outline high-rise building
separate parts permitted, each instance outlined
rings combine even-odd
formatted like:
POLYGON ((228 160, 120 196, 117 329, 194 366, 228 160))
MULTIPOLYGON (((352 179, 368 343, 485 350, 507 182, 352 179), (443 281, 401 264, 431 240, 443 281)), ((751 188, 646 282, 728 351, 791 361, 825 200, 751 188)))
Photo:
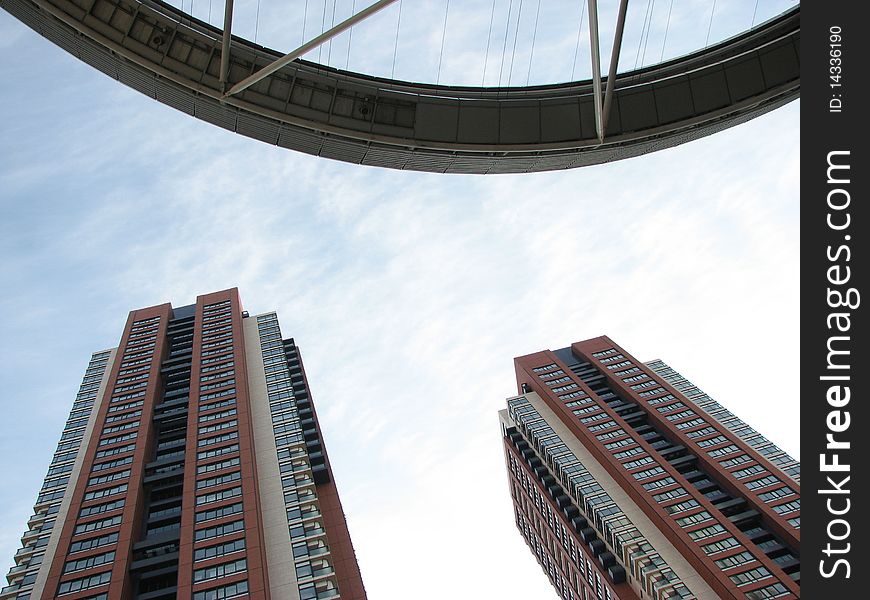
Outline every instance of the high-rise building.
POLYGON ((555 351, 543 351, 514 359, 519 395, 507 399, 507 409, 500 411, 505 456, 518 529, 560 596, 566 600, 672 598, 781 599, 799 598, 800 487, 798 463, 659 360, 643 364, 607 337, 598 337, 555 351))
POLYGON ((298 350, 293 339, 283 339, 275 312, 252 316, 243 311, 236 288, 197 297, 196 304, 174 308, 168 303, 130 312, 118 348, 93 354, 37 500, 1 599, 133 600, 255 598, 277 600, 331 599, 360 600, 366 596, 298 350))

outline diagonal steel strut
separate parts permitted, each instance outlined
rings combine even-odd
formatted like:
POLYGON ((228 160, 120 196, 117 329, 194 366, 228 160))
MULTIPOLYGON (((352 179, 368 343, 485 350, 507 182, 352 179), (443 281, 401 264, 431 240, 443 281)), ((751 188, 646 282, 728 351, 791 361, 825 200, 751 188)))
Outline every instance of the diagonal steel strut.
POLYGON ((597 0, 588 0, 590 40, 592 67, 593 86, 596 132, 599 142, 603 142, 612 103, 613 94, 626 17, 628 0, 620 0, 619 9, 605 92, 602 95, 602 83, 600 63, 600 53, 597 6, 597 0))
POLYGON ((602 128, 600 134, 600 140, 603 140, 609 118, 610 110, 613 98, 613 93, 617 71, 626 17, 628 0, 621 0, 620 3, 609 68, 602 112, 602 128))
POLYGON ((597 4, 597 0, 588 0, 590 44, 592 67, 593 88, 596 131, 599 142, 603 141, 603 128, 602 119, 603 115, 601 85, 600 52, 598 24, 597 4))
MULTIPOLYGON (((265 78, 284 66, 358 23, 399 0, 378 0, 378 1, 345 20, 270 64, 237 83, 224 94, 224 98, 237 94, 265 78)), ((222 57, 222 65, 225 56, 229 59, 228 49, 222 57)), ((228 38, 225 26, 225 43, 228 38)), ((226 0, 231 4, 231 0, 226 0)))
POLYGON ((222 85, 226 85, 229 66, 231 33, 233 10, 233 0, 225 0, 225 12, 223 33, 221 49, 220 76, 219 80, 222 85))

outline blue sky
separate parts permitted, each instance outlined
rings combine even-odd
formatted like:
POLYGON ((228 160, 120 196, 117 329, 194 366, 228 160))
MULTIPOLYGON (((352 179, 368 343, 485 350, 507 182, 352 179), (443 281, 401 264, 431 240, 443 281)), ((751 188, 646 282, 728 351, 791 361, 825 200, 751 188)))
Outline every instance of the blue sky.
MULTIPOLYGON (((521 85, 528 81, 532 84, 588 78, 591 71, 588 47, 588 19, 586 3, 573 0, 400 0, 389 7, 310 54, 308 58, 337 67, 400 79, 480 86, 486 61, 486 83, 521 85), (582 49, 575 53, 579 37, 582 49)), ((620 66, 623 71, 680 56, 748 29, 798 4, 795 0, 733 0, 724 3, 711 0, 636 0, 629 3, 620 66)), ((269 47, 288 50, 301 44, 303 32, 307 39, 349 16, 354 8, 373 3, 363 0, 298 0, 294 2, 271 2, 264 0, 234 0, 233 33, 269 47)), ((605 65, 609 59, 618 3, 614 0, 602 0, 598 3, 602 59, 605 65)), ((222 27, 223 13, 221 0, 166 0, 203 20, 222 27)))
POLYGON ((237 286, 251 313, 278 310, 284 336, 293 336, 301 348, 366 585, 372 599, 414 598, 549 597, 549 585, 514 528, 495 414, 515 391, 512 357, 606 333, 642 360, 662 358, 769 438, 798 456, 799 102, 702 141, 632 160, 567 172, 517 176, 442 176, 363 168, 281 150, 190 119, 102 76, 0 12, 0 72, 7 83, 0 92, 0 253, 4 293, 0 302, 0 404, 0 478, 0 555, 10 562, 91 352, 116 346, 128 310, 170 301, 177 306, 193 302, 197 294, 237 286))

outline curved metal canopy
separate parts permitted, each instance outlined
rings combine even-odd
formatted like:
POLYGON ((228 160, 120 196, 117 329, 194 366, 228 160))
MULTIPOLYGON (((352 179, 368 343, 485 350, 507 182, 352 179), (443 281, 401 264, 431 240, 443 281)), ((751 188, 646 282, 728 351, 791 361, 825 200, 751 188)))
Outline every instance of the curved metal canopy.
POLYGON ((142 93, 193 116, 241 134, 290 149, 354 163, 420 171, 481 174, 543 171, 579 167, 631 157, 694 140, 750 119, 799 97, 799 7, 739 36, 684 57, 613 77, 604 136, 595 118, 600 114, 602 80, 529 87, 495 88, 440 86, 371 77, 296 59, 236 93, 242 81, 281 58, 281 54, 240 38, 227 38, 228 53, 222 53, 223 32, 164 3, 150 0, 0 0, 0 6, 30 27, 85 62, 142 93), (221 81, 223 55, 225 79, 221 81))

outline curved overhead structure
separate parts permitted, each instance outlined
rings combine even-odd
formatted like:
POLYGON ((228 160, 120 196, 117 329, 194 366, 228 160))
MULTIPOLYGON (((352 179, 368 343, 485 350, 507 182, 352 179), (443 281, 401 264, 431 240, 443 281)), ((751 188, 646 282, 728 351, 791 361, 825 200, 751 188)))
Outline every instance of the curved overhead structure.
POLYGON ((604 78, 576 83, 504 88, 441 86, 371 77, 296 59, 245 87, 238 85, 283 56, 241 38, 227 38, 229 52, 222 52, 222 31, 160 2, 132 0, 0 0, 1 6, 37 32, 94 67, 149 96, 193 116, 238 133, 287 148, 352 163, 422 171, 483 174, 543 171, 578 167, 631 157, 694 140, 750 119, 789 102, 799 96, 799 7, 743 34, 690 55, 639 70, 612 76, 604 114, 601 109, 604 78), (222 56, 226 78, 221 80, 222 56))

